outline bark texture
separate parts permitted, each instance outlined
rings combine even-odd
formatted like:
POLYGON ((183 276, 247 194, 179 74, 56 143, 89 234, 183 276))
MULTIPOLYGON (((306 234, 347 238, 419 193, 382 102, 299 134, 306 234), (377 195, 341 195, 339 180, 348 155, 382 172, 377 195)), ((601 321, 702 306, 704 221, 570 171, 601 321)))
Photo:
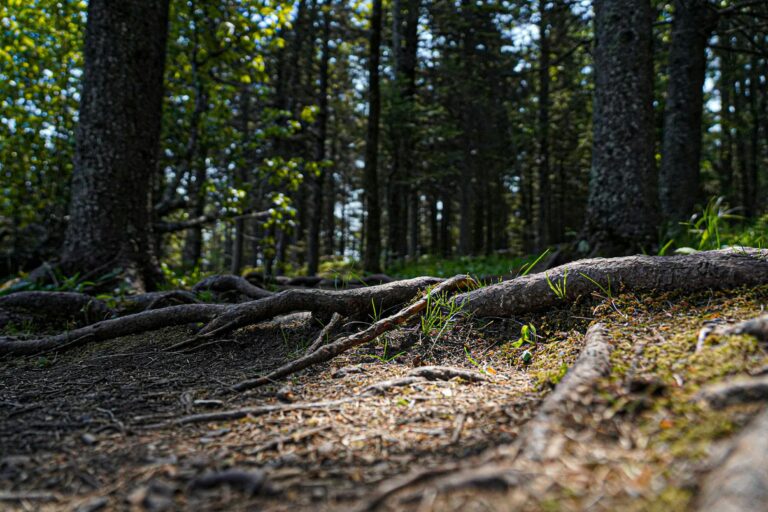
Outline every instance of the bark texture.
POLYGON ((369 107, 363 185, 365 195, 366 207, 365 244, 363 252, 363 266, 366 271, 375 272, 380 271, 381 235, 381 216, 378 181, 378 157, 380 109, 381 108, 379 74, 382 19, 382 0, 374 0, 371 19, 370 38, 370 51, 368 67, 369 85, 369 107))
POLYGON ((689 292, 710 289, 721 289, 768 284, 768 250, 744 248, 704 252, 682 256, 639 256, 586 259, 560 266, 546 272, 517 278, 458 296, 457 300, 466 303, 466 310, 478 316, 497 316, 504 317, 547 308, 594 292, 605 294, 596 283, 611 293, 654 291, 662 292, 679 290, 689 292), (565 278, 565 299, 558 298, 547 282, 562 284, 565 278))
POLYGON ((157 170, 163 90, 163 77, 168 20, 168 0, 138 0, 129 2, 89 1, 85 43, 85 64, 82 95, 76 141, 70 215, 63 251, 63 268, 69 273, 90 271, 102 267, 107 270, 121 266, 137 289, 152 288, 160 276, 155 259, 151 233, 151 181, 157 170))
POLYGON ((665 220, 674 221, 684 220, 693 213, 695 205, 701 197, 700 189, 699 168, 701 154, 703 91, 707 59, 706 46, 718 19, 716 8, 709 1, 693 0, 676 0, 669 60, 667 95, 665 108, 662 159, 659 177, 660 204, 665 220))
POLYGON ((654 160, 654 127, 652 106, 653 96, 651 30, 652 15, 649 0, 595 0, 595 42, 594 54, 596 79, 594 98, 594 133, 592 166, 586 224, 586 235, 592 254, 615 256, 634 253, 643 247, 651 247, 656 241, 657 212, 656 182, 654 160))

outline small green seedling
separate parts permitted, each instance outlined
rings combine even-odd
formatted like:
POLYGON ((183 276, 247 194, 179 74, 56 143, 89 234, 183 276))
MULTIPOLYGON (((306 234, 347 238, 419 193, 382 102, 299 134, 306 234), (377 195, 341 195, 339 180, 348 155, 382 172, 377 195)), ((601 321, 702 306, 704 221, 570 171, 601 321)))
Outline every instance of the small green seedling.
POLYGON ((608 279, 607 287, 605 287, 589 276, 585 274, 580 272, 579 274, 593 284, 608 298, 613 298, 611 287, 610 276, 608 279))
POLYGON ((536 329, 534 325, 529 323, 522 326, 521 331, 520 337, 511 345, 515 348, 521 348, 524 344, 536 345, 536 329))
POLYGON ((568 274, 568 269, 566 269, 564 273, 563 278, 557 282, 553 282, 549 277, 547 273, 545 273, 545 278, 548 285, 558 299, 563 300, 566 298, 566 290, 568 274))
POLYGON ((521 355, 521 359, 524 364, 530 364, 533 358, 533 354, 528 350, 525 350, 521 355))

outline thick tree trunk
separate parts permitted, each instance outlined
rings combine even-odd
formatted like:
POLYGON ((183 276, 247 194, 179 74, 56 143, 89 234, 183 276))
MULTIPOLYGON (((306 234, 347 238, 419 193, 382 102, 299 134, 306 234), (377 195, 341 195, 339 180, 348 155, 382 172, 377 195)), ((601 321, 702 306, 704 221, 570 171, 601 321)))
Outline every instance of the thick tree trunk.
POLYGON ((649 0, 596 0, 594 5, 596 42, 594 51, 596 71, 594 110, 594 134, 592 167, 586 225, 586 232, 592 254, 616 255, 632 253, 651 246, 656 242, 657 216, 656 178, 654 168, 654 144, 651 29, 652 16, 649 0))
POLYGON ((151 182, 157 170, 163 93, 163 78, 168 22, 168 0, 138 0, 130 2, 108 2, 104 0, 93 0, 89 3, 85 47, 85 62, 82 96, 76 141, 69 223, 63 249, 62 266, 67 273, 84 273, 102 267, 106 270, 121 267, 137 289, 154 288, 160 277, 152 243, 151 182))
POLYGON ((381 239, 380 241, 381 230, 380 226, 381 214, 379 202, 378 167, 379 128, 380 112, 380 94, 379 71, 382 19, 382 0, 374 0, 371 19, 370 36, 370 52, 368 65, 369 83, 369 105, 363 185, 366 205, 366 214, 365 245, 363 253, 363 269, 370 272, 380 272, 381 239))
POLYGON ((673 222, 688 219, 701 197, 699 176, 702 138, 701 127, 703 104, 703 88, 707 61, 706 47, 717 22, 717 12, 714 6, 707 1, 695 0, 676 0, 669 59, 667 95, 665 108, 662 156, 659 180, 660 205, 664 219, 673 222))

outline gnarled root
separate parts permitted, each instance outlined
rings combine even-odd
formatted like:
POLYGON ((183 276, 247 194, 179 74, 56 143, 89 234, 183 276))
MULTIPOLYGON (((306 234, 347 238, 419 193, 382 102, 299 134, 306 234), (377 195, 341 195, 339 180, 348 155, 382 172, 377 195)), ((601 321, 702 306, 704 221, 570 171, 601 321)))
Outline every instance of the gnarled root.
POLYGON ((147 311, 103 321, 59 335, 30 340, 21 340, 10 337, 0 337, 0 355, 24 355, 53 350, 64 350, 87 343, 101 341, 173 326, 195 323, 207 323, 199 335, 183 345, 187 346, 210 340, 222 334, 281 315, 301 311, 308 311, 328 316, 337 313, 353 318, 362 319, 373 310, 384 311, 408 301, 422 289, 442 281, 437 278, 426 277, 395 282, 384 285, 343 291, 289 290, 262 299, 236 305, 218 304, 186 304, 147 311))
POLYGON ((240 382, 232 388, 237 391, 242 391, 264 385, 292 374, 316 364, 328 361, 338 355, 362 344, 375 339, 382 334, 404 323, 427 307, 428 299, 431 295, 446 292, 451 292, 474 283, 470 277, 465 275, 458 275, 443 282, 425 294, 422 298, 391 316, 381 319, 366 329, 323 346, 314 351, 275 370, 264 376, 240 382))

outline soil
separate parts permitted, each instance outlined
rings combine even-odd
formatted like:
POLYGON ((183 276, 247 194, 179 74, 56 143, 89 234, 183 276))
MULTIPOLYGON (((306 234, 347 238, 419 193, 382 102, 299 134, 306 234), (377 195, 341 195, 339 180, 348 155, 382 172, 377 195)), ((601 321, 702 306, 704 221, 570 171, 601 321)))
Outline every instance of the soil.
POLYGON ((692 294, 595 296, 536 315, 502 319, 465 319, 427 333, 415 324, 380 337, 376 342, 268 387, 245 393, 231 393, 230 385, 267 372, 302 354, 322 327, 308 314, 294 314, 238 331, 232 339, 183 354, 162 351, 190 336, 191 328, 175 328, 88 345, 68 353, 0 360, 0 509, 7 510, 420 510, 683 510, 695 508, 704 476, 719 463, 729 442, 762 407, 758 402, 713 410, 694 399, 701 386, 737 375, 760 373, 768 364, 768 356, 747 336, 713 336, 696 353, 697 335, 706 322, 743 320, 759 315, 768 301, 768 286, 734 291, 692 294), (518 455, 526 424, 580 354, 588 325, 603 322, 613 346, 612 371, 560 418, 557 457, 534 462, 518 455), (488 381, 470 383, 462 380, 416 382, 377 393, 364 392, 369 385, 401 377, 422 364, 449 366, 484 373, 488 381), (468 469, 478 473, 496 466, 519 475, 518 484, 465 482, 445 486, 446 478, 468 469), (180 424, 173 422, 188 415, 269 405, 286 406, 233 420, 180 424), (534 325, 537 335, 517 348, 522 325, 534 325), (386 494, 384 490, 410 475, 413 483, 386 494))

